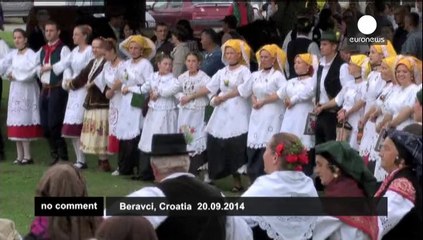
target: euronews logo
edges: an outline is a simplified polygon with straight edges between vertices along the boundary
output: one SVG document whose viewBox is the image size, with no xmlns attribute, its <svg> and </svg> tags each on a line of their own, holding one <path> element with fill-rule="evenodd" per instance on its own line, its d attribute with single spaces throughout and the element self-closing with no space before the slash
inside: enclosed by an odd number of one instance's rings
<svg viewBox="0 0 423 240">
<path fill-rule="evenodd" d="M 373 16 L 369 15 L 364 15 L 358 20 L 357 25 L 358 30 L 365 36 L 352 36 L 348 37 L 348 42 L 351 44 L 382 44 L 380 45 L 386 44 L 386 39 L 385 37 L 377 36 L 371 36 L 375 31 L 377 28 L 377 24 L 376 20 Z"/>
</svg>

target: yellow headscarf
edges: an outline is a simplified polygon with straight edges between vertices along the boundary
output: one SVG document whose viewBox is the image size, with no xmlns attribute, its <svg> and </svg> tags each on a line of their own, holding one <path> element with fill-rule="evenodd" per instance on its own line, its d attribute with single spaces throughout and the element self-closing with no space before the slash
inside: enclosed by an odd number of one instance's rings
<svg viewBox="0 0 423 240">
<path fill-rule="evenodd" d="M 396 56 L 397 54 L 390 40 L 387 40 L 387 41 L 386 45 L 374 44 L 372 45 L 378 53 L 383 54 L 384 57 L 387 57 Z"/>
<path fill-rule="evenodd" d="M 394 70 L 397 59 L 397 56 L 390 56 L 392 57 L 383 58 L 382 61 L 384 63 L 393 71 Z"/>
<path fill-rule="evenodd" d="M 305 53 L 301 54 L 296 55 L 306 63 L 309 65 L 312 65 L 313 61 L 312 55 L 308 53 Z"/>
<path fill-rule="evenodd" d="M 286 63 L 287 57 L 286 53 L 278 46 L 275 44 L 267 44 L 269 45 L 265 45 L 259 49 L 256 53 L 256 58 L 259 65 L 259 68 L 261 68 L 261 64 L 260 55 L 261 51 L 264 50 L 270 53 L 270 55 L 274 58 L 276 58 L 276 60 L 273 67 L 278 70 L 282 72 L 284 68 Z"/>
<path fill-rule="evenodd" d="M 132 35 L 124 41 L 123 48 L 127 51 L 129 51 L 129 44 L 133 42 L 138 44 L 143 50 L 142 56 L 148 59 L 150 59 L 154 57 L 156 52 L 155 44 L 148 38 L 145 37 L 141 35 Z"/>
<path fill-rule="evenodd" d="M 399 59 L 395 65 L 395 71 L 400 64 L 405 65 L 407 68 L 412 74 L 414 78 L 414 82 L 418 84 L 420 84 L 422 81 L 422 61 L 418 59 L 413 56 L 404 56 L 400 55 L 399 58 Z"/>
<path fill-rule="evenodd" d="M 248 67 L 250 66 L 250 62 L 251 54 L 252 51 L 250 47 L 245 41 L 238 39 L 229 39 L 223 44 L 221 48 L 222 52 L 222 62 L 227 65 L 227 61 L 225 58 L 225 51 L 226 47 L 230 47 L 234 49 L 237 53 L 241 53 L 241 58 L 240 63 Z"/>
<path fill-rule="evenodd" d="M 307 64 L 313 67 L 313 71 L 312 75 L 313 74 L 317 71 L 319 63 L 318 60 L 317 56 L 314 55 L 309 53 L 305 53 L 301 54 L 297 54 L 296 57 L 298 57 L 302 60 Z"/>
<path fill-rule="evenodd" d="M 371 66 L 370 66 L 368 57 L 366 55 L 362 54 L 355 54 L 357 55 L 352 55 L 350 59 L 350 63 L 354 64 L 362 69 L 362 72 L 361 72 L 363 79 L 367 78 L 367 77 L 371 70 Z"/>
<path fill-rule="evenodd" d="M 390 57 L 384 58 L 382 59 L 382 63 L 386 64 L 389 68 L 389 70 L 393 73 L 391 74 L 395 75 L 395 69 L 396 63 L 398 59 L 398 57 L 396 56 L 392 56 Z"/>
</svg>

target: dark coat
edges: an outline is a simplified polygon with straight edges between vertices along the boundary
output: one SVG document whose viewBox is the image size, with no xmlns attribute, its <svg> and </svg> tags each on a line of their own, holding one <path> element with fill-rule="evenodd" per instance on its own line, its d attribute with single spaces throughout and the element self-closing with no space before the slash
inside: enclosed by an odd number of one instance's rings
<svg viewBox="0 0 423 240">
<path fill-rule="evenodd" d="M 84 102 L 84 106 L 87 110 L 96 109 L 109 109 L 109 99 L 106 98 L 105 93 L 100 90 L 96 85 L 92 85 L 88 90 L 87 95 Z M 105 62 L 104 58 L 101 64 L 94 73 L 90 79 L 88 77 L 90 72 L 93 67 L 95 59 L 92 59 L 84 69 L 80 73 L 76 78 L 72 80 L 70 86 L 72 90 L 75 90 L 84 87 L 88 82 L 88 84 L 92 83 L 99 74 L 101 74 L 104 65 L 106 61 Z"/>
</svg>

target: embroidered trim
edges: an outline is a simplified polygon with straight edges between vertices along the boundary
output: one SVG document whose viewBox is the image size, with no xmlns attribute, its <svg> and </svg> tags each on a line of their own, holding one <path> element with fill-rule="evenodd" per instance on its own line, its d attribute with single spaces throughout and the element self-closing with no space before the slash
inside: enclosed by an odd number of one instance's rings
<svg viewBox="0 0 423 240">
<path fill-rule="evenodd" d="M 258 226 L 267 233 L 268 237 L 275 240 L 284 240 L 282 236 L 279 234 L 277 230 L 273 229 L 271 225 L 264 219 L 261 217 L 256 217 L 254 218 L 255 222 L 254 223 L 250 223 L 249 222 L 250 226 Z M 283 222 L 287 226 L 291 225 L 293 229 L 294 228 L 298 228 L 299 227 L 292 224 L 292 222 L 293 218 L 297 218 L 297 220 L 303 218 L 312 218 L 310 217 L 289 216 L 291 217 L 275 217 L 278 221 Z M 313 221 L 305 232 L 302 234 L 301 239 L 309 239 L 312 237 L 312 233 L 315 226 L 315 222 Z M 310 221 L 304 221 L 304 225 L 305 224 Z M 297 235 L 301 235 L 300 231 Z"/>
<path fill-rule="evenodd" d="M 338 216 L 337 218 L 348 225 L 349 225 L 358 229 L 363 232 L 369 236 L 371 240 L 376 240 L 378 236 L 378 232 L 379 232 L 377 221 L 377 217 L 373 216 Z"/>
<path fill-rule="evenodd" d="M 247 147 L 254 149 L 259 149 L 266 148 L 266 143 L 251 143 L 253 142 L 249 143 L 248 142 Z"/>
<path fill-rule="evenodd" d="M 393 191 L 399 194 L 405 198 L 409 200 L 415 204 L 416 191 L 415 190 L 411 182 L 405 178 L 400 178 L 393 180 L 387 189 Z"/>
<path fill-rule="evenodd" d="M 382 184 L 379 188 L 377 192 L 375 194 L 376 197 L 380 197 L 382 193 L 383 192 L 384 192 L 387 187 L 390 187 L 386 185 L 390 182 L 391 182 L 391 181 L 395 175 L 399 170 L 400 169 L 397 169 L 395 170 L 388 175 L 382 183 Z"/>
</svg>

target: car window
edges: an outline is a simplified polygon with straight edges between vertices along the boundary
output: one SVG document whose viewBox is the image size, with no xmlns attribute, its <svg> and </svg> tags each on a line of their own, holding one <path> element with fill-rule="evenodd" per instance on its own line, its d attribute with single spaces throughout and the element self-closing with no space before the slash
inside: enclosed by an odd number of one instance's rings
<svg viewBox="0 0 423 240">
<path fill-rule="evenodd" d="M 169 3 L 169 8 L 182 8 L 183 4 L 182 0 L 178 0 L 180 1 L 173 1 Z"/>
<path fill-rule="evenodd" d="M 161 1 L 159 2 L 155 2 L 154 7 L 154 9 L 165 9 L 167 7 L 168 3 L 169 2 L 165 2 Z"/>
</svg>

